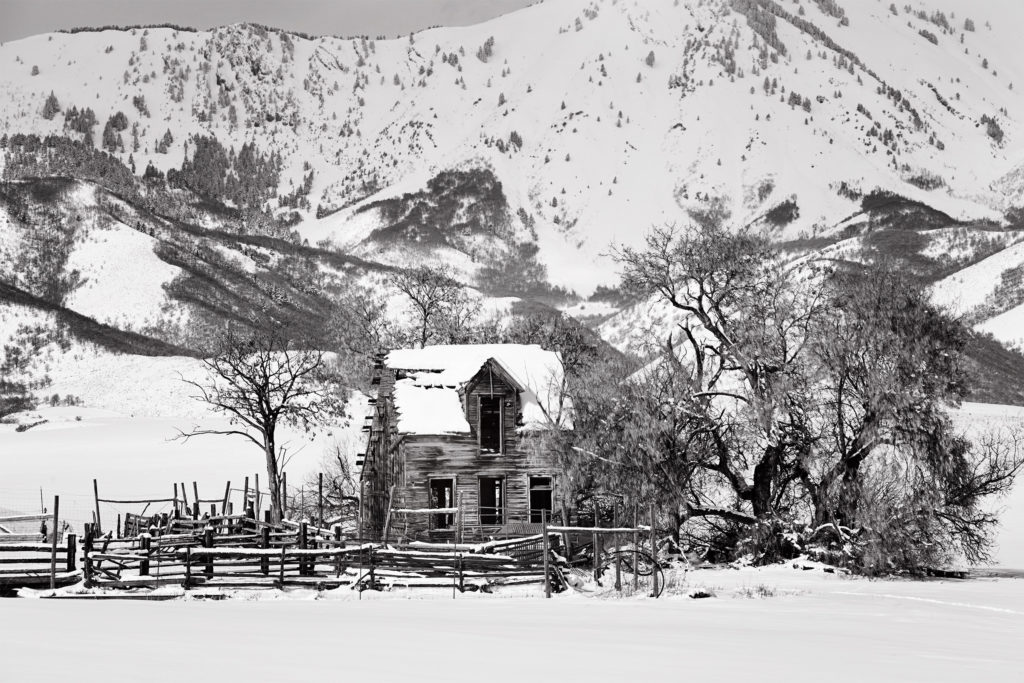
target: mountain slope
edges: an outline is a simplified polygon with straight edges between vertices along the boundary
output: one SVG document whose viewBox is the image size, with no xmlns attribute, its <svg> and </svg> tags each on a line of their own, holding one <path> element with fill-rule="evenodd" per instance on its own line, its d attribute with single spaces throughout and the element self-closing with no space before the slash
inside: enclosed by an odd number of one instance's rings
<svg viewBox="0 0 1024 683">
<path fill-rule="evenodd" d="M 903 6 L 835 0 L 651 0 L 548 1 L 476 26 L 433 29 L 395 40 L 301 36 L 251 24 L 205 31 L 160 27 L 50 34 L 0 45 L 3 200 L 0 204 L 0 255 L 10 287 L 102 326 L 178 348 L 201 349 L 212 328 L 256 314 L 271 300 L 315 330 L 330 317 L 330 291 L 353 278 L 376 281 L 393 266 L 444 262 L 486 295 L 574 303 L 563 287 L 585 294 L 619 279 L 610 248 L 640 244 L 650 225 L 723 220 L 767 231 L 794 253 L 857 261 L 893 257 L 932 287 L 935 299 L 999 342 L 1023 349 L 1024 142 L 1015 31 L 1024 9 L 1010 0 L 974 3 L 968 16 L 953 0 L 929 0 Z M 630 350 L 662 338 L 671 320 L 666 313 L 597 300 L 569 309 L 591 320 L 614 345 Z M 990 386 L 1012 385 L 1017 359 L 995 347 L 980 348 L 977 361 L 994 372 Z"/>
<path fill-rule="evenodd" d="M 952 0 L 927 0 L 892 11 L 883 3 L 741 0 L 696 3 L 564 0 L 545 2 L 474 27 L 432 29 L 398 40 L 310 39 L 246 24 L 202 32 L 157 28 L 38 36 L 0 46 L 0 86 L 8 96 L 0 120 L 8 132 L 66 133 L 64 116 L 71 106 L 94 108 L 97 117 L 94 144 L 101 145 L 103 123 L 120 110 L 128 125 L 110 136 L 120 158 L 167 172 L 195 151 L 189 136 L 209 133 L 237 151 L 246 141 L 282 159 L 277 191 L 303 220 L 296 228 L 313 243 L 321 240 L 400 263 L 403 256 L 372 238 L 387 222 L 363 209 L 387 199 L 427 189 L 429 180 L 454 169 L 487 170 L 500 182 L 508 216 L 506 255 L 524 241 L 536 242 L 551 281 L 585 292 L 616 279 L 604 256 L 610 243 L 633 243 L 652 224 L 685 220 L 687 211 L 728 213 L 739 225 L 753 220 L 787 237 L 829 233 L 857 208 L 857 198 L 879 187 L 923 202 L 957 219 L 997 220 L 1022 192 L 1021 96 L 1010 85 L 1024 77 L 1015 53 L 1014 19 L 1023 19 L 1019 5 L 1008 0 L 975 4 L 968 18 Z M 471 250 L 460 249 L 463 270 L 471 277 L 480 266 Z M 50 90 L 62 109 L 50 121 L 41 116 Z M 173 131 L 165 153 L 157 152 L 167 131 Z M 976 30 L 961 30 L 970 17 Z"/>
</svg>

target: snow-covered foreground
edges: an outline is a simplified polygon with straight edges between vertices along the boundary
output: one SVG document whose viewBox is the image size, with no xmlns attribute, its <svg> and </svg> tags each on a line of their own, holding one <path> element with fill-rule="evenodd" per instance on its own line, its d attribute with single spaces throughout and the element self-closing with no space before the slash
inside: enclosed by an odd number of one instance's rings
<svg viewBox="0 0 1024 683">
<path fill-rule="evenodd" d="M 785 566 L 762 569 L 692 571 L 686 580 L 690 589 L 713 587 L 718 597 L 692 600 L 682 591 L 670 598 L 591 599 L 571 593 L 553 598 L 431 595 L 429 599 L 385 599 L 423 594 L 365 594 L 361 601 L 349 590 L 292 596 L 306 599 L 144 602 L 67 600 L 8 600 L 0 605 L 0 660 L 5 679 L 23 681 L 105 681 L 123 671 L 145 681 L 312 680 L 523 681 L 742 680 L 777 681 L 1017 681 L 1024 664 L 1024 579 L 919 582 L 852 579 Z M 96 652 L 117 652 L 108 666 Z M 744 597 L 760 592 L 771 597 Z"/>
</svg>

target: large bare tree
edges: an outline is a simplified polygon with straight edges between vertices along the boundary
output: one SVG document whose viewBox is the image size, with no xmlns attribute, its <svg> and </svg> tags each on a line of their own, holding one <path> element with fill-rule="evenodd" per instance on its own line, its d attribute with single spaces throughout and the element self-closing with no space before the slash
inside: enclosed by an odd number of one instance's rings
<svg viewBox="0 0 1024 683">
<path fill-rule="evenodd" d="M 413 336 L 421 348 L 431 341 L 440 341 L 444 343 L 461 342 L 464 329 L 471 325 L 479 310 L 479 305 L 467 295 L 465 286 L 455 279 L 451 270 L 446 266 L 422 266 L 399 271 L 392 276 L 391 284 L 406 296 L 413 308 L 415 319 Z"/>
<path fill-rule="evenodd" d="M 802 386 L 801 365 L 815 315 L 822 308 L 819 295 L 801 286 L 800 274 L 787 264 L 764 238 L 747 232 L 731 233 L 722 227 L 708 225 L 699 230 L 655 229 L 643 250 L 624 249 L 618 256 L 624 267 L 624 285 L 636 293 L 659 298 L 679 312 L 677 328 L 669 341 L 668 360 L 679 358 L 678 373 L 687 379 L 674 385 L 685 389 L 690 411 L 703 415 L 716 449 L 698 463 L 700 468 L 715 476 L 741 500 L 749 504 L 754 519 L 768 521 L 778 516 L 791 501 L 794 467 L 802 455 L 806 435 L 799 403 Z M 734 512 L 716 506 L 701 514 L 721 509 L 722 515 L 732 517 Z M 742 419 L 722 420 L 721 415 Z"/>
<path fill-rule="evenodd" d="M 196 391 L 193 397 L 208 404 L 213 410 L 229 416 L 231 427 L 222 429 L 198 427 L 178 435 L 183 440 L 202 435 L 238 435 L 248 440 L 262 451 L 266 465 L 274 521 L 280 521 L 282 512 L 281 472 L 286 460 L 287 450 L 279 440 L 280 428 L 286 426 L 309 431 L 331 413 L 336 406 L 337 394 L 327 376 L 324 352 L 294 344 L 282 326 L 272 325 L 266 328 L 238 333 L 229 330 L 221 337 L 217 354 L 202 361 L 208 376 L 200 381 L 181 378 Z"/>
<path fill-rule="evenodd" d="M 968 328 L 931 304 L 926 288 L 889 264 L 839 269 L 825 280 L 823 289 L 831 305 L 818 318 L 808 359 L 816 380 L 805 404 L 815 431 L 812 453 L 797 469 L 813 508 L 812 527 L 835 547 L 849 546 L 857 538 L 867 552 L 863 559 L 872 571 L 887 571 L 891 565 L 933 565 L 958 556 L 973 562 L 987 560 L 997 519 L 985 498 L 1005 494 L 1024 465 L 1024 433 L 1019 425 L 967 435 L 958 432 L 947 410 L 969 396 L 970 382 L 965 352 L 972 339 Z"/>
<path fill-rule="evenodd" d="M 761 237 L 708 225 L 694 231 L 654 230 L 644 250 L 622 250 L 625 284 L 636 292 L 659 299 L 678 311 L 678 323 L 659 361 L 667 366 L 630 379 L 618 394 L 629 403 L 597 407 L 594 431 L 595 453 L 616 466 L 601 473 L 604 482 L 620 488 L 633 470 L 636 490 L 649 478 L 648 493 L 682 511 L 679 522 L 695 517 L 718 522 L 736 551 L 747 548 L 766 561 L 801 548 L 825 549 L 869 572 L 940 564 L 955 555 L 974 561 L 986 559 L 996 518 L 986 507 L 986 498 L 1006 492 L 1024 466 L 1020 429 L 969 438 L 956 430 L 948 411 L 968 395 L 970 379 L 964 368 L 971 332 L 930 303 L 925 289 L 887 264 L 841 269 L 788 260 Z M 576 401 L 578 414 L 586 415 L 584 399 Z"/>
</svg>

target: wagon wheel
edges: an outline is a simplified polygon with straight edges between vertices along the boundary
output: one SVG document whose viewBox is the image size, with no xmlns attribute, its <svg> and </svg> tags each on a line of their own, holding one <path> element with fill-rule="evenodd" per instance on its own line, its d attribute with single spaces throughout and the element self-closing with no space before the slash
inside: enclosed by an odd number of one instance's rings
<svg viewBox="0 0 1024 683">
<path fill-rule="evenodd" d="M 605 561 L 598 570 L 598 581 L 614 579 L 617 561 L 621 563 L 621 570 L 623 574 L 634 574 L 645 579 L 657 575 L 657 592 L 652 597 L 659 597 L 664 590 L 665 578 L 663 568 L 655 558 L 645 551 L 620 550 L 609 553 Z"/>
</svg>

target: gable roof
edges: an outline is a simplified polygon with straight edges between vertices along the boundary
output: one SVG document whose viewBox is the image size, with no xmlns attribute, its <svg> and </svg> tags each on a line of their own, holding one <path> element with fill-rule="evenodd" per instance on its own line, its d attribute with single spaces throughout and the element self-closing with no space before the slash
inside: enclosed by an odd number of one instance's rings
<svg viewBox="0 0 1024 683">
<path fill-rule="evenodd" d="M 394 350 L 387 355 L 385 365 L 405 376 L 396 380 L 392 393 L 398 418 L 396 427 L 400 433 L 430 435 L 471 433 L 459 392 L 490 361 L 494 363 L 517 385 L 523 419 L 522 431 L 540 430 L 566 421 L 567 415 L 559 415 L 559 399 L 562 391 L 563 373 L 560 355 L 536 345 L 504 344 L 483 344 L 479 345 L 439 345 L 416 349 Z M 563 404 L 562 413 L 566 413 L 567 406 Z"/>
</svg>

